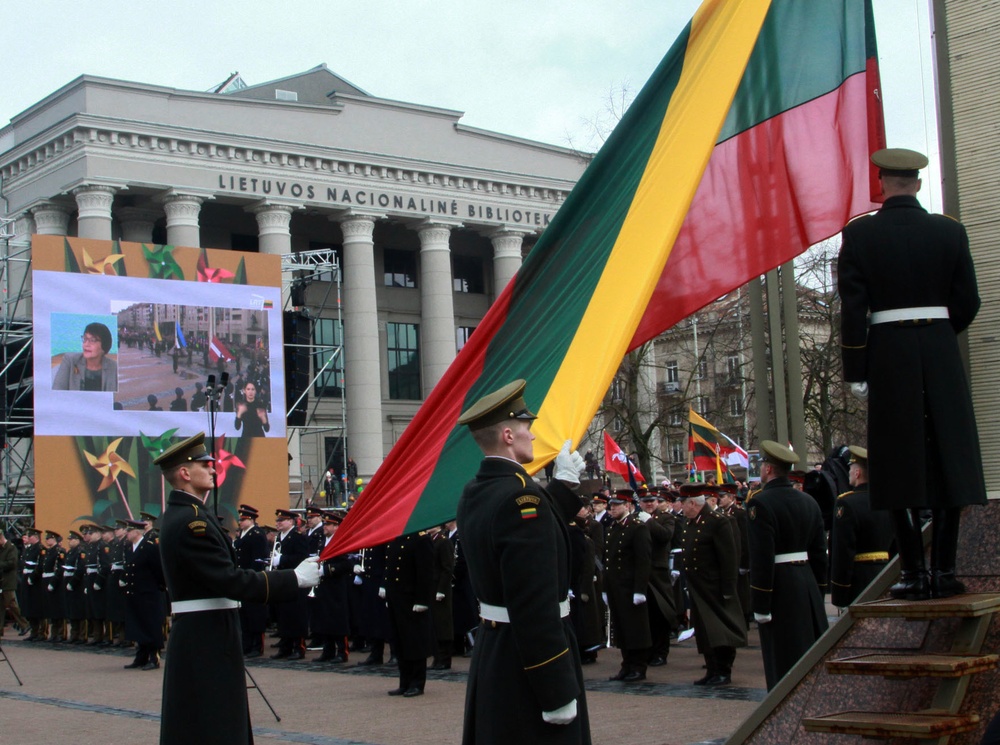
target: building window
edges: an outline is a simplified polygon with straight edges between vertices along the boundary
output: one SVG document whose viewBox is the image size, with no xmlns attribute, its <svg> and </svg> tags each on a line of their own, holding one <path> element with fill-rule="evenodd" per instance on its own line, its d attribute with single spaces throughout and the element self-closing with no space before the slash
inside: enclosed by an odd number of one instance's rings
<svg viewBox="0 0 1000 745">
<path fill-rule="evenodd" d="M 395 400 L 421 400 L 419 346 L 419 328 L 417 324 L 395 323 L 387 323 L 387 337 L 389 398 Z"/>
<path fill-rule="evenodd" d="M 683 425 L 683 420 L 682 413 L 680 409 L 672 409 L 669 414 L 669 422 L 670 426 L 679 427 Z"/>
<path fill-rule="evenodd" d="M 317 373 L 314 389 L 315 395 L 339 398 L 343 396 L 344 375 L 342 346 L 343 342 L 343 331 L 341 323 L 336 319 L 320 318 L 315 320 L 313 327 L 313 343 L 318 349 L 314 351 L 313 366 Z"/>
<path fill-rule="evenodd" d="M 461 326 L 456 328 L 456 351 L 461 351 L 461 350 L 469 340 L 476 327 L 467 327 Z"/>
<path fill-rule="evenodd" d="M 670 439 L 669 448 L 669 452 L 670 462 L 675 463 L 680 463 L 686 461 L 686 444 L 684 439 L 676 438 Z"/>
<path fill-rule="evenodd" d="M 743 415 L 743 402 L 741 397 L 737 395 L 732 395 L 730 398 L 730 415 L 734 417 L 738 417 Z"/>
<path fill-rule="evenodd" d="M 627 389 L 626 382 L 617 377 L 612 380 L 611 397 L 613 402 L 621 402 L 624 400 Z"/>
<path fill-rule="evenodd" d="M 611 428 L 616 434 L 622 432 L 624 429 L 624 422 L 620 415 L 615 415 L 611 424 Z"/>
<path fill-rule="evenodd" d="M 679 372 L 678 363 L 676 360 L 672 360 L 665 363 L 665 382 L 672 383 L 679 383 Z"/>
<path fill-rule="evenodd" d="M 729 355 L 727 358 L 727 371 L 728 381 L 735 382 L 740 379 L 740 361 L 738 355 Z"/>
<path fill-rule="evenodd" d="M 384 268 L 384 286 L 388 287 L 411 288 L 417 288 L 416 254 L 411 251 L 406 251 L 386 248 L 383 252 Z"/>
<path fill-rule="evenodd" d="M 696 377 L 697 380 L 703 380 L 707 379 L 708 375 L 708 361 L 704 358 L 699 361 L 697 366 Z"/>
<path fill-rule="evenodd" d="M 275 89 L 275 96 L 276 100 L 285 101 L 298 101 L 298 93 L 294 91 L 290 91 L 281 89 Z"/>
<path fill-rule="evenodd" d="M 453 271 L 453 283 L 454 291 L 461 293 L 484 294 L 484 273 L 482 260 L 479 256 L 457 255 L 452 255 Z"/>
<path fill-rule="evenodd" d="M 699 396 L 695 398 L 695 411 L 699 414 L 703 416 L 707 415 L 709 408 L 709 400 L 707 396 Z"/>
</svg>

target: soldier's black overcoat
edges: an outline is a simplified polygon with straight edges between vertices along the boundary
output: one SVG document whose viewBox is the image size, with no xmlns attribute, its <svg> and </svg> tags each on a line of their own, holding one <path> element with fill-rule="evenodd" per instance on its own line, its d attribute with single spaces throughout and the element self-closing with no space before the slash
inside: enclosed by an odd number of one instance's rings
<svg viewBox="0 0 1000 745">
<path fill-rule="evenodd" d="M 843 371 L 848 382 L 868 382 L 868 430 L 869 480 L 874 508 L 885 509 L 920 507 L 944 508 L 987 503 L 979 443 L 969 388 L 955 335 L 970 325 L 980 307 L 980 300 L 966 231 L 960 223 L 945 216 L 928 214 L 913 196 L 896 196 L 888 198 L 879 212 L 853 221 L 843 229 L 843 243 L 838 263 L 838 283 L 842 306 Z M 943 305 L 948 309 L 950 318 L 918 323 L 908 321 L 867 326 L 867 312 Z M 907 478 L 900 478 L 900 468 L 905 468 Z"/>
<path fill-rule="evenodd" d="M 417 660 L 434 654 L 436 646 L 432 615 L 430 609 L 434 601 L 433 568 L 433 549 L 430 536 L 425 533 L 410 533 L 396 538 L 387 545 L 384 584 L 397 658 L 404 660 Z M 414 605 L 425 606 L 427 610 L 420 612 L 413 612 Z"/>
<path fill-rule="evenodd" d="M 252 742 L 238 611 L 234 609 L 175 614 L 164 669 L 160 744 L 165 745 L 187 745 L 193 742 L 240 745 Z M 215 517 L 205 510 L 200 499 L 175 489 L 170 495 L 167 508 L 161 519 L 160 549 L 163 572 L 172 602 L 208 598 L 225 598 L 257 602 L 282 601 L 294 598 L 298 591 L 294 572 L 256 572 L 236 568 L 234 549 Z"/>
<path fill-rule="evenodd" d="M 122 553 L 123 565 L 122 578 L 125 584 L 123 591 L 125 599 L 125 639 L 160 648 L 163 644 L 163 593 L 164 581 L 157 538 L 146 534 L 135 547 L 125 540 Z"/>
<path fill-rule="evenodd" d="M 457 520 L 473 589 L 479 601 L 507 608 L 511 623 L 482 623 L 477 633 L 467 689 L 463 745 L 530 743 L 589 744 L 591 740 L 580 657 L 570 618 L 560 616 L 559 603 L 568 597 L 570 552 L 567 522 L 580 510 L 578 497 L 561 482 L 551 481 L 548 492 L 535 483 L 521 466 L 508 459 L 485 457 L 475 478 L 466 485 L 458 505 Z M 574 699 L 578 702 L 578 717 L 568 725 L 546 724 L 541 712 L 557 710 Z"/>
<path fill-rule="evenodd" d="M 780 478 L 768 482 L 747 504 L 750 551 L 751 602 L 754 613 L 772 615 L 772 621 L 760 625 L 761 646 L 768 691 L 772 688 L 826 630 L 828 626 L 822 595 L 826 588 L 827 566 L 827 544 L 821 511 L 814 499 L 793 487 L 788 479 Z M 799 561 L 776 563 L 775 557 L 783 554 L 803 554 L 808 558 Z"/>
<path fill-rule="evenodd" d="M 647 596 L 652 564 L 652 548 L 649 529 L 633 515 L 627 515 L 621 520 L 612 521 L 607 531 L 605 547 L 605 573 L 604 590 L 607 594 L 611 620 L 613 645 L 619 648 L 634 650 L 648 648 L 652 645 L 649 621 L 649 610 L 643 605 L 634 605 L 633 594 L 640 593 Z M 647 597 L 647 601 L 657 602 L 655 598 Z"/>
<path fill-rule="evenodd" d="M 868 484 L 863 484 L 839 496 L 834 507 L 832 536 L 830 586 L 832 603 L 839 607 L 848 607 L 886 565 L 894 537 L 890 514 L 885 510 L 872 510 L 870 505 Z M 875 554 L 886 556 L 876 560 Z M 862 561 L 855 561 L 856 557 L 862 557 Z"/>
</svg>

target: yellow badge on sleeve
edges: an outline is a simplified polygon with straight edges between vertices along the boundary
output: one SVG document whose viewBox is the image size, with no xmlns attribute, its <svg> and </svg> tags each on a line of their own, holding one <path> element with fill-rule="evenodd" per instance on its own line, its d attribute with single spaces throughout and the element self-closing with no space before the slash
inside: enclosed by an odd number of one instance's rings
<svg viewBox="0 0 1000 745">
<path fill-rule="evenodd" d="M 756 505 L 751 505 L 748 509 L 748 516 L 750 520 L 754 520 L 756 517 Z"/>
<path fill-rule="evenodd" d="M 189 522 L 187 527 L 191 532 L 197 536 L 204 536 L 207 528 L 207 523 L 203 520 L 194 520 L 196 521 Z"/>
</svg>

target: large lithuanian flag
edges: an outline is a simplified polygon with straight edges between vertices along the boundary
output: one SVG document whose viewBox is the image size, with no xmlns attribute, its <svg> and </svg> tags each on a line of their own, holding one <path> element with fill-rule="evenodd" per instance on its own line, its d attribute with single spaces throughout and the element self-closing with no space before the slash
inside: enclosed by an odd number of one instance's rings
<svg viewBox="0 0 1000 745">
<path fill-rule="evenodd" d="M 463 484 L 473 476 L 482 456 L 468 432 L 455 424 L 461 411 L 478 398 L 516 378 L 526 378 L 525 402 L 537 413 L 534 472 L 551 459 L 565 440 L 580 441 L 626 352 L 700 307 L 835 232 L 853 215 L 870 209 L 868 154 L 881 145 L 868 137 L 866 58 L 873 47 L 868 0 L 706 0 L 643 88 L 523 264 L 400 438 L 323 554 L 324 558 L 452 519 Z M 823 115 L 806 113 L 817 102 L 824 104 Z M 799 210 L 818 209 L 819 217 Z"/>
</svg>

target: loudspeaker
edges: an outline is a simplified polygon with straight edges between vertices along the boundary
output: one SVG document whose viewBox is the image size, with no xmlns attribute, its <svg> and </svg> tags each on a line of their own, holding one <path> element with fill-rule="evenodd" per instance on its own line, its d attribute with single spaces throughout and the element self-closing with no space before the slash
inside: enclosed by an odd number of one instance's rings
<svg viewBox="0 0 1000 745">
<path fill-rule="evenodd" d="M 305 426 L 308 409 L 308 389 L 310 378 L 310 346 L 312 342 L 312 319 L 298 311 L 283 311 L 283 318 L 287 425 L 292 426 Z M 293 409 L 293 404 L 305 393 L 302 401 Z"/>
</svg>

